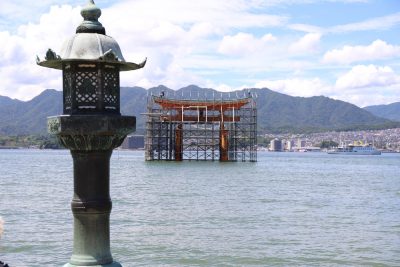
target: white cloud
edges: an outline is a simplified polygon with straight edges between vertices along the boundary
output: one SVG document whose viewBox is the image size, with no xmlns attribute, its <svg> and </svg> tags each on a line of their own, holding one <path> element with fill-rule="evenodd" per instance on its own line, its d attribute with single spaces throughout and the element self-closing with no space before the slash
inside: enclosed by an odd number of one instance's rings
<svg viewBox="0 0 400 267">
<path fill-rule="evenodd" d="M 331 71 L 337 71 L 330 66 L 327 72 L 320 70 L 328 66 L 321 66 L 311 54 L 319 51 L 322 35 L 347 31 L 355 31 L 359 25 L 360 30 L 390 28 L 398 23 L 397 14 L 353 24 L 343 25 L 324 29 L 316 26 L 295 23 L 295 17 L 290 19 L 291 24 L 287 26 L 290 16 L 269 14 L 268 6 L 298 4 L 300 1 L 286 0 L 263 1 L 259 0 L 233 0 L 225 1 L 205 0 L 196 2 L 177 0 L 162 1 L 158 0 L 120 0 L 108 3 L 104 0 L 97 0 L 98 7 L 108 6 L 102 9 L 101 23 L 105 26 L 107 33 L 119 42 L 126 61 L 141 62 L 147 55 L 148 61 L 144 69 L 121 73 L 121 85 L 150 87 L 163 84 L 173 88 L 179 88 L 191 84 L 215 88 L 225 91 L 237 90 L 245 84 L 255 84 L 259 87 L 266 86 L 283 93 L 300 96 L 325 95 L 348 101 L 353 98 L 356 104 L 363 103 L 367 97 L 363 94 L 368 91 L 374 101 L 398 98 L 398 85 L 397 80 L 390 82 L 396 76 L 393 65 L 385 79 L 383 67 L 376 67 L 382 82 L 366 83 L 360 87 L 361 81 L 355 82 L 350 74 L 340 76 L 336 82 L 327 80 Z M 61 89 L 61 72 L 36 66 L 35 61 L 37 53 L 42 59 L 48 47 L 58 52 L 63 40 L 73 35 L 81 20 L 80 7 L 73 8 L 67 5 L 47 7 L 56 0 L 44 0 L 39 3 L 24 5 L 27 0 L 18 0 L 18 6 L 28 6 L 28 10 L 23 10 L 17 15 L 17 5 L 7 5 L 0 1 L 0 6 L 8 9 L 0 9 L 0 15 L 19 17 L 24 15 L 41 14 L 40 18 L 29 19 L 25 21 L 35 21 L 8 31 L 0 31 L 0 94 L 26 100 L 38 94 L 46 88 Z M 341 56 L 349 60 L 358 61 L 353 49 L 359 51 L 359 58 L 365 57 L 366 50 L 372 49 L 373 60 L 383 57 L 388 58 L 396 55 L 397 47 L 378 40 L 368 46 L 350 47 L 351 56 Z M 304 32 L 304 36 L 296 40 L 275 27 L 286 27 Z M 328 53 L 347 54 L 347 48 L 326 52 L 329 64 L 335 59 L 329 59 Z M 270 77 L 282 77 L 286 75 L 287 79 L 278 78 L 261 81 L 265 76 Z M 379 88 L 379 95 L 372 92 L 378 88 L 376 84 L 387 84 Z M 301 4 L 315 3 L 315 0 L 302 0 Z M 60 0 L 60 3 L 71 3 L 73 0 Z M 315 70 L 321 71 L 321 78 L 315 74 Z M 306 55 L 299 59 L 298 55 Z M 344 2 L 353 0 L 338 0 Z M 0 21 L 0 27 L 5 24 Z"/>
<path fill-rule="evenodd" d="M 6 31 L 0 32 L 0 45 L 2 49 L 0 53 L 0 95 L 5 95 L 23 100 L 28 100 L 42 91 L 47 88 L 61 89 L 61 72 L 42 68 L 36 65 L 36 55 L 43 56 L 48 48 L 58 49 L 61 45 L 61 41 L 67 36 L 71 35 L 72 25 L 78 25 L 80 20 L 79 13 L 80 8 L 73 8 L 69 6 L 53 6 L 49 12 L 41 17 L 39 24 L 28 24 L 19 27 L 17 34 L 11 34 Z"/>
<path fill-rule="evenodd" d="M 224 29 L 236 28 L 240 29 L 252 27 L 265 27 L 282 25 L 287 21 L 287 17 L 253 12 L 259 6 L 253 1 L 239 0 L 223 1 L 207 0 L 192 2 L 194 1 L 168 0 L 170 1 L 148 0 L 126 0 L 120 2 L 105 10 L 106 11 L 116 15 L 121 22 L 123 20 L 127 22 L 131 21 L 130 26 L 136 27 L 140 27 L 149 21 L 168 21 L 174 24 L 185 25 L 206 22 Z M 132 11 L 134 14 L 134 22 L 132 19 Z"/>
<path fill-rule="evenodd" d="M 301 38 L 290 46 L 289 49 L 290 52 L 295 54 L 314 53 L 318 51 L 320 42 L 321 34 L 319 33 L 308 33 Z"/>
<path fill-rule="evenodd" d="M 382 67 L 373 65 L 359 65 L 355 66 L 348 72 L 338 78 L 336 82 L 336 88 L 342 89 L 345 88 L 369 88 L 390 86 L 400 84 L 400 76 L 395 73 L 391 67 L 385 66 Z"/>
<path fill-rule="evenodd" d="M 293 78 L 277 80 L 268 80 L 257 82 L 255 85 L 256 88 L 263 88 L 265 87 L 278 92 L 291 95 L 296 96 L 308 97 L 318 95 L 329 95 L 331 91 L 331 87 L 323 82 L 320 78 L 315 77 L 310 79 L 300 78 Z"/>
<path fill-rule="evenodd" d="M 218 51 L 219 52 L 223 54 L 232 55 L 242 54 L 245 53 L 254 52 L 256 39 L 252 34 L 244 33 L 239 33 L 234 36 L 224 36 L 219 46 Z"/>
<path fill-rule="evenodd" d="M 385 16 L 368 19 L 364 21 L 359 22 L 340 25 L 335 26 L 328 29 L 329 32 L 338 33 L 358 31 L 379 30 L 381 30 L 388 29 L 397 25 L 400 23 L 400 12 L 398 13 L 397 13 Z"/>
<path fill-rule="evenodd" d="M 115 38 L 120 45 L 126 61 L 140 62 L 147 56 L 148 62 L 144 70 L 121 74 L 121 85 L 144 85 L 148 87 L 163 84 L 176 88 L 194 83 L 205 84 L 207 80 L 187 70 L 193 66 L 183 64 L 184 60 L 196 55 L 208 54 L 215 51 L 217 47 L 216 39 L 233 29 L 243 29 L 251 27 L 261 28 L 280 25 L 286 22 L 287 18 L 282 16 L 269 15 L 264 12 L 256 12 L 261 4 L 257 1 L 234 0 L 230 1 L 222 1 L 206 0 L 198 2 L 192 2 L 176 0 L 165 1 L 153 0 L 123 0 L 102 9 L 102 15 L 99 20 L 105 27 L 107 34 Z M 73 8 L 67 5 L 51 7 L 49 11 L 41 16 L 38 23 L 30 23 L 20 26 L 17 31 L 11 33 L 7 31 L 0 32 L 0 44 L 3 48 L 0 52 L 0 64 L 8 66 L 0 68 L 0 94 L 26 100 L 39 93 L 46 88 L 52 88 L 61 89 L 60 72 L 37 67 L 35 61 L 36 54 L 43 58 L 47 49 L 51 48 L 58 53 L 63 41 L 72 35 L 82 19 L 80 15 L 80 7 Z M 0 13 L 12 15 L 15 5 L 5 5 L 2 1 L 0 6 L 8 8 Z M 258 42 L 270 42 L 274 37 L 270 35 L 264 35 Z"/>
<path fill-rule="evenodd" d="M 354 67 L 347 72 L 341 75 L 332 83 L 324 81 L 317 77 L 309 78 L 296 78 L 290 77 L 286 79 L 259 81 L 253 85 L 257 88 L 263 88 L 265 87 L 278 92 L 294 96 L 307 97 L 321 95 L 348 102 L 355 104 L 361 107 L 369 105 L 380 104 L 387 104 L 400 101 L 400 75 L 396 73 L 392 68 L 385 66 L 381 67 L 372 65 L 359 65 Z"/>
<path fill-rule="evenodd" d="M 306 32 L 309 33 L 321 33 L 323 32 L 323 28 L 317 26 L 305 24 L 291 24 L 287 26 L 289 27 L 288 28 L 293 30 Z"/>
<path fill-rule="evenodd" d="M 316 25 L 297 23 L 287 25 L 288 28 L 293 30 L 311 33 L 332 34 L 347 33 L 364 31 L 383 30 L 387 30 L 392 28 L 399 24 L 400 24 L 400 12 L 380 17 L 370 18 L 363 21 L 327 27 L 321 27 Z"/>
<path fill-rule="evenodd" d="M 265 43 L 266 42 L 273 42 L 277 41 L 277 37 L 276 37 L 269 33 L 270 34 L 265 34 L 261 39 L 261 41 Z"/>
<path fill-rule="evenodd" d="M 326 52 L 323 57 L 323 63 L 330 63 L 347 64 L 360 61 L 365 61 L 387 59 L 392 59 L 390 58 L 400 57 L 400 46 L 396 46 L 388 44 L 384 41 L 378 39 L 367 46 L 345 46 L 341 49 L 336 49 Z"/>
<path fill-rule="evenodd" d="M 387 104 L 400 101 L 400 75 L 395 73 L 393 69 L 387 66 L 363 65 L 357 65 L 347 72 L 338 77 L 334 86 L 334 91 L 331 95 L 332 97 L 356 104 L 359 106 L 364 106 L 378 104 Z"/>
<path fill-rule="evenodd" d="M 190 34 L 192 38 L 196 39 L 197 38 L 201 38 L 208 37 L 215 34 L 221 34 L 222 32 L 221 30 L 216 27 L 214 27 L 214 25 L 208 22 L 198 22 L 200 23 L 195 23 L 190 29 L 189 34 Z"/>
<path fill-rule="evenodd" d="M 271 34 L 267 34 L 263 36 L 263 37 L 259 39 L 248 33 L 242 33 L 242 32 L 232 36 L 224 36 L 220 44 L 219 45 L 218 52 L 227 55 L 241 55 L 250 54 L 264 49 L 269 42 L 273 42 L 278 39 Z"/>
</svg>

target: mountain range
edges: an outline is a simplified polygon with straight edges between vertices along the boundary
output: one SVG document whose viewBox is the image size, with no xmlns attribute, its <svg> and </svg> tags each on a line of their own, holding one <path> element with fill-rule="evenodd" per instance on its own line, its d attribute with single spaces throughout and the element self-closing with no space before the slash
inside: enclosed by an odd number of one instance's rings
<svg viewBox="0 0 400 267">
<path fill-rule="evenodd" d="M 386 105 L 377 105 L 365 107 L 364 109 L 370 112 L 376 116 L 386 118 L 390 120 L 396 121 L 400 121 L 400 102 L 390 104 Z"/>
<path fill-rule="evenodd" d="M 322 96 L 307 97 L 295 97 L 275 92 L 266 88 L 261 89 L 246 89 L 229 93 L 229 97 L 242 96 L 250 91 L 257 96 L 258 124 L 259 132 L 291 132 L 296 133 L 335 130 L 378 129 L 400 127 L 400 103 L 395 103 L 391 105 L 371 106 L 363 109 L 346 102 Z M 46 134 L 46 117 L 62 114 L 62 92 L 51 89 L 47 89 L 29 101 L 21 101 L 0 95 L 0 135 L 17 135 Z M 155 87 L 147 90 L 140 87 L 121 87 L 121 114 L 126 115 L 135 115 L 137 119 L 137 133 L 144 133 L 144 116 L 139 114 L 146 112 L 147 99 L 149 94 L 159 94 L 162 90 L 168 96 L 181 96 L 185 98 L 208 97 L 218 97 L 222 93 L 212 89 L 201 88 L 193 85 L 175 91 L 164 86 Z"/>
</svg>

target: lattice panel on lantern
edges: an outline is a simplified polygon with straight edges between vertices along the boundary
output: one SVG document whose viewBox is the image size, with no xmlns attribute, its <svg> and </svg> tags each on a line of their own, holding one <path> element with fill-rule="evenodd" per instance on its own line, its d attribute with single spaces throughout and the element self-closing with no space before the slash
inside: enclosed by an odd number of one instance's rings
<svg viewBox="0 0 400 267">
<path fill-rule="evenodd" d="M 70 110 L 72 106 L 72 98 L 71 94 L 72 84 L 72 73 L 70 69 L 65 69 L 63 74 L 63 82 L 64 100 L 64 106 L 65 110 Z"/>
<path fill-rule="evenodd" d="M 109 109 L 110 108 L 109 106 L 116 108 L 118 104 L 118 100 L 119 98 L 118 94 L 119 84 L 119 74 L 118 70 L 106 70 L 104 73 L 104 100 Z"/>
<path fill-rule="evenodd" d="M 97 81 L 97 70 L 91 71 L 78 71 L 76 74 L 75 86 L 76 92 L 76 100 L 78 104 L 78 107 L 87 108 L 95 108 L 98 100 L 96 93 Z"/>
</svg>

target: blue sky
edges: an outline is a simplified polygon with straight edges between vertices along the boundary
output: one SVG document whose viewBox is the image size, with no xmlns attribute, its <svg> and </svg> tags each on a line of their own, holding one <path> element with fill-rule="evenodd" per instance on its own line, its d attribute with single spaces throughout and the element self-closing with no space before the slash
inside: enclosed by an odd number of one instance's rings
<svg viewBox="0 0 400 267">
<path fill-rule="evenodd" d="M 120 0 L 116 1 L 96 0 L 96 4 L 103 10 L 100 19 L 108 34 L 118 40 L 126 61 L 140 62 L 147 56 L 148 62 L 143 70 L 124 73 L 121 77 L 121 86 L 140 86 L 148 88 L 162 84 L 175 90 L 191 84 L 228 91 L 246 88 L 269 88 L 275 91 L 295 96 L 308 96 L 323 95 L 353 103 L 359 106 L 400 102 L 400 0 L 328 0 L 324 1 L 306 0 L 209 0 L 195 1 L 173 0 Z M 48 47 L 59 53 L 63 40 L 73 35 L 82 18 L 79 13 L 86 1 L 58 0 L 29 1 L 25 0 L 2 0 L 0 6 L 0 94 L 27 101 L 47 88 L 62 89 L 61 72 L 41 68 L 35 65 L 36 54 L 43 58 Z"/>
</svg>

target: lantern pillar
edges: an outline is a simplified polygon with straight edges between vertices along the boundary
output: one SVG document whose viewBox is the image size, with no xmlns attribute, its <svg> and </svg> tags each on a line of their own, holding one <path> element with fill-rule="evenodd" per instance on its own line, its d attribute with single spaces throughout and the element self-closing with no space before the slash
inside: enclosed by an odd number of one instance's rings
<svg viewBox="0 0 400 267">
<path fill-rule="evenodd" d="M 57 116 L 48 118 L 48 132 L 57 135 L 59 140 L 66 148 L 70 149 L 73 160 L 74 192 L 71 207 L 74 219 L 73 252 L 70 261 L 64 267 L 92 266 L 113 267 L 120 267 L 121 265 L 113 260 L 110 249 L 110 238 L 109 221 L 112 205 L 110 194 L 110 158 L 114 148 L 120 146 L 127 134 L 135 128 L 135 117 L 127 116 L 74 115 L 72 116 Z"/>
<path fill-rule="evenodd" d="M 41 61 L 37 56 L 37 64 L 44 67 L 58 69 L 63 71 L 63 115 L 48 117 L 48 132 L 57 136 L 59 142 L 71 151 L 73 162 L 73 172 L 74 188 L 71 206 L 74 219 L 73 250 L 70 260 L 64 267 L 122 267 L 119 263 L 113 260 L 110 248 L 110 216 L 112 205 L 110 194 L 110 159 L 113 149 L 121 145 L 125 137 L 130 133 L 135 131 L 136 121 L 135 116 L 122 116 L 120 112 L 120 71 L 136 70 L 144 67 L 146 60 L 139 64 L 125 61 L 118 43 L 111 37 L 106 35 L 105 29 L 98 20 L 102 11 L 94 4 L 93 0 L 89 0 L 88 4 L 81 11 L 84 21 L 76 28 L 76 34 L 65 42 L 59 56 L 49 48 L 46 54 L 45 60 Z"/>
</svg>

